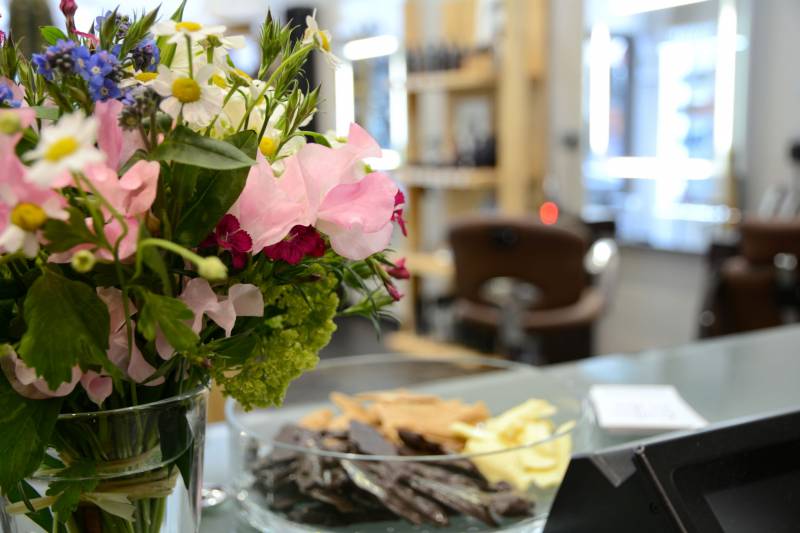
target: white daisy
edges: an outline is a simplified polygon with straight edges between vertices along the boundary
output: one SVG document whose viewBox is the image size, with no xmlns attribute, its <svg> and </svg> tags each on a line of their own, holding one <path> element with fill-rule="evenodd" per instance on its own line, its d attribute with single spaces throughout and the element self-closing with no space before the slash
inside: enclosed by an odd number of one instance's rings
<svg viewBox="0 0 800 533">
<path fill-rule="evenodd" d="M 303 44 L 314 44 L 323 54 L 330 63 L 334 66 L 338 65 L 340 61 L 332 52 L 332 37 L 329 31 L 320 29 L 316 20 L 316 9 L 311 16 L 306 17 L 306 27 L 303 40 Z"/>
<path fill-rule="evenodd" d="M 122 80 L 118 86 L 122 89 L 138 86 L 151 86 L 157 77 L 157 72 L 141 71 L 136 71 L 129 77 Z"/>
<path fill-rule="evenodd" d="M 196 72 L 194 78 L 180 75 L 161 64 L 158 70 L 158 77 L 153 83 L 152 88 L 165 99 L 161 102 L 161 109 L 175 119 L 182 113 L 183 117 L 191 126 L 200 127 L 207 126 L 220 113 L 224 99 L 223 91 L 217 86 L 208 84 L 209 80 L 216 70 L 212 65 L 205 65 Z"/>
<path fill-rule="evenodd" d="M 62 208 L 63 201 L 59 195 L 52 190 L 39 188 L 35 185 L 29 184 L 25 187 L 13 187 L 3 183 L 0 187 L 0 201 L 3 205 L 0 209 L 8 218 L 0 222 L 0 226 L 5 225 L 4 230 L 0 234 L 0 248 L 9 253 L 15 253 L 21 250 L 26 257 L 33 258 L 38 254 L 39 246 L 38 232 L 48 219 L 56 219 L 65 220 L 68 216 L 67 212 Z"/>
<path fill-rule="evenodd" d="M 184 21 L 178 22 L 170 20 L 166 20 L 156 24 L 153 29 L 153 33 L 157 36 L 169 36 L 168 43 L 175 44 L 185 41 L 187 35 L 193 43 L 206 39 L 211 35 L 219 39 L 223 38 L 226 27 L 221 25 L 215 26 L 205 26 L 201 23 L 189 21 Z"/>
<path fill-rule="evenodd" d="M 97 123 L 93 117 L 86 117 L 80 110 L 64 116 L 55 124 L 44 128 L 37 147 L 23 156 L 26 161 L 32 163 L 27 175 L 27 180 L 42 186 L 63 186 L 65 173 L 83 171 L 87 165 L 100 163 L 105 160 L 105 155 L 95 147 Z"/>
</svg>

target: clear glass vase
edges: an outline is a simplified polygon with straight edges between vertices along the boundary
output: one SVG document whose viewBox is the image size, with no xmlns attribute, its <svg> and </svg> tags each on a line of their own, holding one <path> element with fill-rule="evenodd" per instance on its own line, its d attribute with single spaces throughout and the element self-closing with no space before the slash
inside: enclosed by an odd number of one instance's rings
<svg viewBox="0 0 800 533">
<path fill-rule="evenodd" d="M 189 533 L 199 531 L 203 455 L 208 389 L 202 388 L 157 402 L 119 409 L 89 413 L 61 414 L 57 421 L 51 447 L 43 465 L 24 485 L 27 499 L 17 496 L 18 501 L 6 502 L 4 518 L 16 527 L 16 533 L 45 530 L 72 533 Z M 58 514 L 59 505 L 45 493 L 52 487 L 79 487 L 80 498 L 74 511 Z"/>
</svg>

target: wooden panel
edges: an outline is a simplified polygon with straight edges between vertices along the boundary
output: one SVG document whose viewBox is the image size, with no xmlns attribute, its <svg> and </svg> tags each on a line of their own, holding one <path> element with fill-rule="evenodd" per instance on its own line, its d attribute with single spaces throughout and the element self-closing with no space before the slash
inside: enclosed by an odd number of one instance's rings
<svg viewBox="0 0 800 533">
<path fill-rule="evenodd" d="M 405 27 L 405 44 L 407 49 L 417 49 L 423 47 L 424 41 L 422 19 L 424 12 L 424 0 L 407 0 L 404 7 Z"/>
<path fill-rule="evenodd" d="M 409 185 L 420 187 L 438 189 L 479 189 L 494 188 L 497 184 L 497 173 L 495 167 L 436 167 L 410 166 L 404 168 L 400 174 L 401 181 Z"/>
<path fill-rule="evenodd" d="M 410 92 L 451 91 L 477 91 L 493 89 L 497 81 L 496 73 L 491 69 L 474 69 L 452 70 L 436 72 L 413 73 L 408 75 L 406 82 L 406 89 Z"/>
<path fill-rule="evenodd" d="M 548 32 L 549 10 L 548 0 L 525 0 L 525 17 L 528 21 L 528 30 L 525 35 L 526 40 L 525 45 L 528 57 L 527 61 L 529 74 L 534 80 L 540 80 L 546 77 L 547 65 L 549 36 Z"/>
</svg>

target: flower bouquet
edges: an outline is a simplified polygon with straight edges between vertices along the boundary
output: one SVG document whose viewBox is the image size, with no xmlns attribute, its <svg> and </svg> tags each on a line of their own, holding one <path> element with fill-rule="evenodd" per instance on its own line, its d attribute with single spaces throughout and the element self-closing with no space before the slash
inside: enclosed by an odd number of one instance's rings
<svg viewBox="0 0 800 533">
<path fill-rule="evenodd" d="M 183 20 L 185 0 L 171 17 L 159 21 L 158 10 L 129 17 L 115 11 L 100 16 L 86 32 L 74 27 L 75 2 L 62 0 L 66 29 L 40 28 L 47 48 L 29 58 L 21 57 L 12 36 L 3 35 L 0 56 L 0 424 L 0 489 L 5 500 L 0 516 L 26 517 L 48 531 L 141 533 L 197 530 L 206 388 L 212 380 L 245 407 L 279 405 L 290 382 L 317 364 L 317 352 L 331 340 L 336 315 L 363 315 L 377 322 L 383 308 L 401 297 L 391 279 L 408 276 L 402 264 L 391 264 L 384 255 L 396 223 L 402 227 L 403 195 L 387 175 L 372 171 L 363 160 L 381 155 L 377 143 L 355 124 L 345 140 L 303 130 L 316 111 L 318 91 L 305 88 L 298 77 L 313 50 L 332 57 L 329 37 L 310 16 L 304 39 L 292 40 L 292 29 L 268 17 L 260 31 L 261 65 L 252 76 L 236 67 L 228 52 L 244 45 L 244 38 L 225 35 L 225 28 Z"/>
</svg>

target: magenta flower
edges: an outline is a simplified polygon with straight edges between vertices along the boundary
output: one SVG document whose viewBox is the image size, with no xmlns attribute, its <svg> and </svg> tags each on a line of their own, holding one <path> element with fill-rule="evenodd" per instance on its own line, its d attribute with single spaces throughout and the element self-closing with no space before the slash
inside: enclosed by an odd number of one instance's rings
<svg viewBox="0 0 800 533">
<path fill-rule="evenodd" d="M 399 280 L 404 280 L 410 278 L 410 274 L 406 266 L 405 267 L 406 259 L 402 258 L 397 260 L 394 266 L 386 269 L 386 272 L 392 277 Z"/>
<path fill-rule="evenodd" d="M 404 218 L 405 197 L 402 191 L 398 189 L 398 190 L 395 196 L 395 209 L 392 216 L 392 220 L 397 223 L 400 228 L 402 232 L 403 236 L 407 237 L 407 231 L 406 222 Z"/>
<path fill-rule="evenodd" d="M 208 248 L 216 246 L 230 252 L 232 257 L 232 266 L 236 269 L 241 269 L 246 265 L 249 252 L 253 250 L 253 241 L 250 235 L 241 228 L 239 221 L 234 215 L 226 214 L 218 224 L 214 232 L 201 243 L 200 248 Z"/>
<path fill-rule="evenodd" d="M 397 288 L 393 283 L 387 281 L 384 284 L 387 291 L 394 301 L 400 301 L 404 296 Z"/>
<path fill-rule="evenodd" d="M 61 0 L 60 5 L 60 10 L 66 17 L 70 17 L 74 16 L 78 8 L 78 6 L 75 0 Z"/>
<path fill-rule="evenodd" d="M 292 265 L 299 263 L 305 256 L 318 257 L 322 257 L 325 252 L 325 243 L 318 231 L 310 226 L 302 226 L 298 225 L 293 228 L 285 239 L 280 242 L 270 246 L 265 247 L 263 251 L 266 256 L 274 261 L 280 260 Z"/>
</svg>

